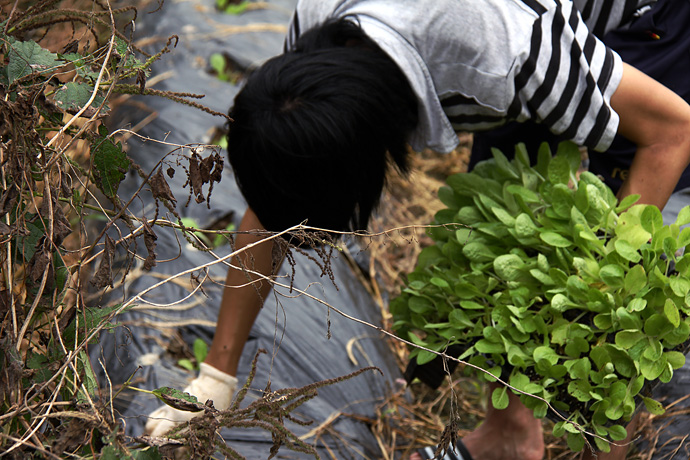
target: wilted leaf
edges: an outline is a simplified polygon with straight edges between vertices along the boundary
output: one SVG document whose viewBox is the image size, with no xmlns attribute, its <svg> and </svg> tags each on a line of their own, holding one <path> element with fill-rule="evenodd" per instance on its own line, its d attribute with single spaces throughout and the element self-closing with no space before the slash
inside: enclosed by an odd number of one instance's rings
<svg viewBox="0 0 690 460">
<path fill-rule="evenodd" d="M 166 404 L 178 410 L 192 412 L 198 412 L 203 410 L 206 406 L 198 401 L 196 397 L 182 391 L 169 387 L 162 387 L 152 391 L 153 394 Z"/>
<path fill-rule="evenodd" d="M 155 174 L 153 174 L 149 180 L 149 184 L 153 195 L 156 199 L 164 199 L 170 201 L 174 205 L 176 204 L 176 200 L 168 184 L 163 175 L 162 167 L 160 167 Z"/>
<path fill-rule="evenodd" d="M 157 236 L 151 227 L 146 220 L 143 221 L 144 235 L 144 240 L 148 253 L 143 266 L 144 270 L 148 271 L 156 265 L 156 256 L 155 252 Z"/>
<path fill-rule="evenodd" d="M 115 253 L 115 244 L 109 235 L 105 234 L 105 241 L 104 250 L 99 267 L 91 282 L 96 288 L 100 289 L 106 286 L 113 287 L 113 281 L 112 264 Z"/>
</svg>

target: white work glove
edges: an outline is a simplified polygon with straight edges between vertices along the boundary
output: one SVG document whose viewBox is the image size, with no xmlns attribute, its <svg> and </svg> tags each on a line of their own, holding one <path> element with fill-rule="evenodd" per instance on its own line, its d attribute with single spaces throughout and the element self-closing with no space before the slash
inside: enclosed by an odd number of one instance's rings
<svg viewBox="0 0 690 460">
<path fill-rule="evenodd" d="M 205 363 L 201 363 L 199 375 L 183 391 L 196 397 L 199 402 L 203 404 L 208 400 L 212 400 L 215 408 L 219 410 L 225 410 L 230 407 L 238 381 L 235 377 L 225 373 Z M 202 412 L 181 411 L 167 405 L 157 409 L 151 413 L 145 427 L 145 432 L 151 436 L 161 436 L 177 425 L 190 420 Z"/>
</svg>

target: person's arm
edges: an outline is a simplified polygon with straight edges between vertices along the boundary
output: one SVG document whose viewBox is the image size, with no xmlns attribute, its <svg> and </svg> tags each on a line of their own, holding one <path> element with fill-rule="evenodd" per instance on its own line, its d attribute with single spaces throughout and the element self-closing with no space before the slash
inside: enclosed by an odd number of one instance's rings
<svg viewBox="0 0 690 460">
<path fill-rule="evenodd" d="M 211 399 L 218 410 L 225 410 L 230 406 L 237 384 L 236 374 L 239 360 L 253 324 L 271 288 L 270 283 L 259 276 L 250 274 L 246 270 L 257 272 L 267 276 L 272 275 L 273 266 L 272 261 L 273 242 L 269 241 L 249 248 L 231 262 L 227 277 L 214 338 L 207 357 L 201 365 L 198 377 L 191 381 L 184 391 L 196 396 L 201 402 Z M 178 424 L 189 420 L 200 412 L 180 411 L 164 404 L 150 414 L 144 431 L 152 436 L 161 436 Z M 263 229 L 252 209 L 248 209 L 240 223 L 239 232 L 247 232 Z M 235 250 L 261 240 L 261 236 L 249 233 L 238 233 L 236 240 Z"/>
<path fill-rule="evenodd" d="M 214 338 L 205 362 L 210 365 L 228 374 L 235 376 L 242 351 L 253 324 L 263 304 L 271 289 L 270 283 L 264 280 L 250 283 L 250 279 L 255 280 L 260 278 L 241 269 L 230 267 L 228 271 Z M 272 258 L 273 242 L 269 241 L 244 251 L 239 257 L 231 263 L 235 267 L 243 267 L 267 276 L 272 275 Z M 239 226 L 239 232 L 264 229 L 253 211 L 248 208 Z M 236 250 L 262 239 L 263 237 L 248 233 L 238 233 L 235 242 Z"/>
<path fill-rule="evenodd" d="M 618 132 L 637 145 L 638 149 L 630 169 L 628 178 L 619 191 L 619 198 L 632 194 L 640 194 L 642 203 L 655 205 L 659 208 L 663 208 L 674 189 L 682 173 L 690 162 L 690 106 L 679 96 L 667 88 L 631 66 L 624 64 L 624 70 L 621 82 L 611 99 L 611 107 L 621 116 Z"/>
</svg>

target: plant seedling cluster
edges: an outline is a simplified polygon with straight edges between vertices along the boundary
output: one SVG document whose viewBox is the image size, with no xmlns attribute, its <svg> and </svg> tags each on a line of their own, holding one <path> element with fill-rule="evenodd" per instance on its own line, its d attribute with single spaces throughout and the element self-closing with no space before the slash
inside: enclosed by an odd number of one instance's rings
<svg viewBox="0 0 690 460">
<path fill-rule="evenodd" d="M 619 203 L 613 193 L 592 172 L 577 174 L 581 159 L 577 146 L 564 142 L 554 158 L 546 144 L 540 149 L 536 165 L 531 167 L 525 147 L 518 144 L 514 161 L 495 150 L 493 159 L 479 164 L 473 172 L 451 176 L 438 195 L 447 207 L 436 214 L 436 225 L 428 231 L 436 244 L 423 250 L 402 294 L 390 303 L 397 335 L 436 352 L 458 343 L 465 350 L 459 358 L 486 371 L 478 376 L 490 382 L 499 377 L 513 387 L 538 398 L 520 393 L 521 401 L 541 418 L 552 408 L 559 412 L 553 432 L 557 437 L 566 434 L 569 448 L 579 452 L 586 442 L 582 430 L 598 435 L 592 438 L 599 450 L 609 452 L 608 440 L 619 441 L 626 437 L 624 426 L 642 402 L 652 414 L 663 413 L 663 406 L 646 395 L 653 382 L 667 382 L 686 360 L 682 350 L 690 335 L 690 257 L 682 253 L 690 241 L 690 208 L 683 208 L 674 224 L 664 226 L 660 209 L 650 205 L 635 205 L 640 196 L 628 196 Z M 491 402 L 498 409 L 508 406 L 508 388 L 495 389 Z M 410 354 L 420 365 L 437 357 L 432 353 L 415 347 Z"/>
</svg>

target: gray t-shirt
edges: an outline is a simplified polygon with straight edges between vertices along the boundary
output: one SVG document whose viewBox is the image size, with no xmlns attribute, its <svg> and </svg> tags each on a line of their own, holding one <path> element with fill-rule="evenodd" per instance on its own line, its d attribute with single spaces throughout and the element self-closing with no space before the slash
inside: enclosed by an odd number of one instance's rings
<svg viewBox="0 0 690 460">
<path fill-rule="evenodd" d="M 476 131 L 497 127 L 509 120 L 523 121 L 532 119 L 545 124 L 555 133 L 595 150 L 604 150 L 610 145 L 618 127 L 618 115 L 610 108 L 610 98 L 620 82 L 623 67 L 620 57 L 597 39 L 588 26 L 602 34 L 628 20 L 639 6 L 651 2 L 641 0 L 418 0 L 299 0 L 286 42 L 286 49 L 290 50 L 300 33 L 316 26 L 329 19 L 346 17 L 360 24 L 366 34 L 378 44 L 398 65 L 407 77 L 419 101 L 420 121 L 409 141 L 414 150 L 427 148 L 446 153 L 458 145 L 456 131 Z"/>
</svg>

